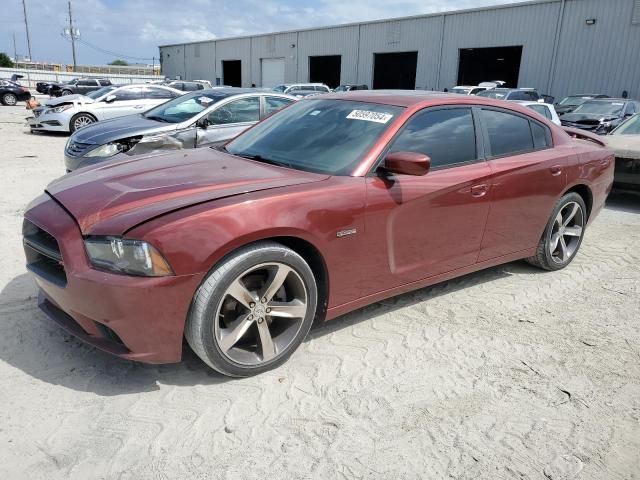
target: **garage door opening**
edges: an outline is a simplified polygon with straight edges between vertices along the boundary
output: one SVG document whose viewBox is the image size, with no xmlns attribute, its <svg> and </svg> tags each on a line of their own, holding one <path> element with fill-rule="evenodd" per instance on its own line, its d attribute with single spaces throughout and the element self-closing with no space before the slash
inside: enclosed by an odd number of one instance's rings
<svg viewBox="0 0 640 480">
<path fill-rule="evenodd" d="M 324 83 L 331 88 L 335 88 L 340 84 L 341 68 L 341 55 L 331 55 L 327 56 L 309 56 L 309 76 L 310 82 Z"/>
<path fill-rule="evenodd" d="M 273 87 L 284 83 L 285 69 L 285 65 L 284 58 L 266 59 L 267 58 L 261 60 L 261 87 Z"/>
<path fill-rule="evenodd" d="M 374 68 L 373 89 L 415 89 L 418 52 L 398 52 L 396 53 L 378 53 L 374 54 Z"/>
<path fill-rule="evenodd" d="M 238 87 L 242 87 L 241 78 L 241 60 L 222 60 L 223 80 L 223 84 L 229 86 Z"/>
<path fill-rule="evenodd" d="M 458 85 L 477 85 L 481 82 L 497 80 L 501 80 L 506 82 L 506 87 L 517 88 L 518 84 L 520 66 L 523 46 L 510 46 L 508 47 L 474 48 L 460 49 L 458 76 Z"/>
</svg>

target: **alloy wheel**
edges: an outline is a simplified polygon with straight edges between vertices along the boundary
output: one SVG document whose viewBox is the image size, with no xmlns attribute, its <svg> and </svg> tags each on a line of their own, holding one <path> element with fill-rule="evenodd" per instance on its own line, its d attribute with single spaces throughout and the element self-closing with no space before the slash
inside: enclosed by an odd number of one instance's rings
<svg viewBox="0 0 640 480">
<path fill-rule="evenodd" d="M 585 217 L 582 207 L 577 202 L 570 202 L 563 206 L 560 210 L 555 218 L 551 232 L 549 244 L 549 250 L 552 260 L 556 263 L 565 263 L 575 254 L 580 244 L 581 238 L 585 227 L 584 223 Z"/>
<path fill-rule="evenodd" d="M 13 106 L 16 105 L 17 101 L 17 97 L 14 95 L 10 93 L 6 94 L 5 94 L 3 98 L 4 103 L 9 106 Z"/>
<path fill-rule="evenodd" d="M 61 96 L 64 96 L 71 95 L 71 92 L 67 90 L 64 90 L 61 92 Z"/>
<path fill-rule="evenodd" d="M 74 129 L 76 130 L 91 124 L 95 122 L 92 118 L 87 115 L 79 115 L 74 121 Z"/>
<path fill-rule="evenodd" d="M 244 365 L 256 366 L 271 361 L 286 351 L 288 346 L 294 341 L 303 324 L 308 308 L 308 296 L 304 282 L 298 273 L 288 265 L 277 262 L 259 264 L 247 270 L 237 277 L 226 290 L 219 304 L 214 321 L 214 338 L 223 355 L 234 362 Z"/>
</svg>

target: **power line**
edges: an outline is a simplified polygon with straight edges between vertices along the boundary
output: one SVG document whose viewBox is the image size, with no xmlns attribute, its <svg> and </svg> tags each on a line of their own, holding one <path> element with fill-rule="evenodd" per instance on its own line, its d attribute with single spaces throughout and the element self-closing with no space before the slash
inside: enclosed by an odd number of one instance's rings
<svg viewBox="0 0 640 480">
<path fill-rule="evenodd" d="M 102 48 L 92 44 L 81 38 L 76 40 L 83 45 L 98 51 L 121 58 L 126 58 L 136 60 L 151 60 L 155 57 L 138 57 L 116 52 Z"/>
</svg>

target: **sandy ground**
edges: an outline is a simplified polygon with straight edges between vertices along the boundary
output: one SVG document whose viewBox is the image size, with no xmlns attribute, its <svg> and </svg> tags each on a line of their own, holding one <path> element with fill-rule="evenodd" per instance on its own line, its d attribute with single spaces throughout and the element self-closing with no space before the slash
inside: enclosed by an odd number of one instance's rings
<svg viewBox="0 0 640 480">
<path fill-rule="evenodd" d="M 46 183 L 63 172 L 62 152 L 65 136 L 30 135 L 23 125 L 24 107 L 0 107 L 0 400 L 0 479 L 8 479 L 285 479 L 310 478 L 333 479 L 638 479 L 640 470 L 640 198 L 616 194 L 588 232 L 581 251 L 569 269 L 547 274 L 518 261 L 376 304 L 317 328 L 285 366 L 255 378 L 230 381 L 211 372 L 191 353 L 177 365 L 149 366 L 119 360 L 88 347 L 61 331 L 36 309 L 34 284 L 25 272 L 20 234 L 21 218 L 25 205 L 42 190 Z"/>
</svg>

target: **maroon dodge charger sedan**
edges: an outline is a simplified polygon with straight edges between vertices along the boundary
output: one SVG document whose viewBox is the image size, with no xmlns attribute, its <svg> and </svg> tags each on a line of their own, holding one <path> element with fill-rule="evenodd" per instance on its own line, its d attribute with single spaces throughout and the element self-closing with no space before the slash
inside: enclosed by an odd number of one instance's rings
<svg viewBox="0 0 640 480">
<path fill-rule="evenodd" d="M 90 344 L 126 359 L 155 363 L 180 361 L 184 337 L 202 360 L 221 373 L 232 376 L 254 375 L 282 364 L 303 341 L 314 319 L 328 320 L 372 302 L 498 264 L 523 259 L 548 271 L 566 267 L 577 254 L 586 228 L 602 208 L 613 181 L 613 155 L 595 136 L 574 130 L 569 134 L 528 108 L 496 100 L 425 92 L 358 91 L 301 100 L 253 127 L 220 149 L 201 149 L 122 159 L 74 172 L 51 183 L 25 214 L 23 233 L 28 269 L 33 273 L 40 290 L 39 306 L 52 320 Z"/>
</svg>

